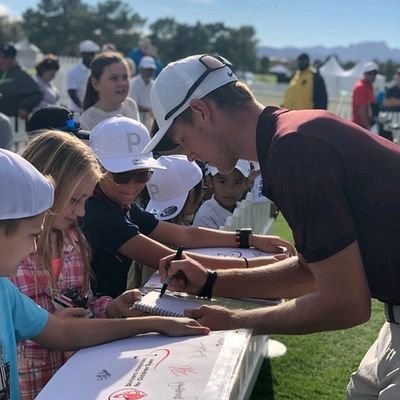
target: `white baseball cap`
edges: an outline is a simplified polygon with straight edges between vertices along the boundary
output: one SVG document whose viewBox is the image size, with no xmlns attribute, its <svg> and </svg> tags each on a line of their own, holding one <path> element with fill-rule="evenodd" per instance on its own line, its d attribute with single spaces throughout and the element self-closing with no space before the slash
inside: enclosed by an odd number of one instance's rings
<svg viewBox="0 0 400 400">
<path fill-rule="evenodd" d="M 200 99 L 216 89 L 230 82 L 233 82 L 238 80 L 225 59 L 205 54 L 190 56 L 168 64 L 160 73 L 154 82 L 150 94 L 150 98 L 156 122 L 158 126 L 158 131 L 151 140 L 149 144 L 145 147 L 144 152 L 152 151 L 160 143 L 159 149 L 164 144 L 159 142 L 163 139 L 164 143 L 169 140 L 165 135 L 175 118 L 188 108 L 192 99 Z M 187 96 L 191 90 L 194 92 Z"/>
<path fill-rule="evenodd" d="M 240 158 L 235 166 L 235 167 L 244 177 L 248 178 L 250 174 L 251 168 L 249 161 L 241 159 Z M 209 165 L 207 169 L 207 173 L 213 176 L 220 172 L 219 171 L 217 167 L 212 167 L 214 166 Z"/>
<path fill-rule="evenodd" d="M 92 130 L 90 136 L 90 147 L 103 167 L 108 171 L 116 173 L 140 169 L 150 168 L 157 169 L 166 169 L 158 161 L 154 159 L 151 152 L 144 154 L 142 152 L 145 146 L 149 142 L 150 138 L 147 128 L 141 123 L 132 119 L 118 115 L 105 120 L 96 125 Z"/>
<path fill-rule="evenodd" d="M 156 64 L 154 58 L 150 56 L 143 56 L 140 61 L 139 64 L 139 68 L 148 69 L 156 69 Z"/>
<path fill-rule="evenodd" d="M 365 63 L 363 67 L 363 73 L 367 73 L 375 71 L 378 72 L 379 68 L 377 64 L 376 63 L 372 61 L 369 61 Z"/>
<path fill-rule="evenodd" d="M 146 185 L 150 196 L 150 200 L 146 208 L 147 211 L 155 215 L 158 220 L 168 220 L 173 218 L 179 214 L 184 206 L 190 190 L 194 187 L 201 181 L 203 176 L 201 168 L 194 162 L 190 162 L 185 155 L 171 155 L 169 156 L 162 156 L 157 159 L 167 169 L 154 171 L 153 175 L 150 180 Z"/>
<path fill-rule="evenodd" d="M 53 205 L 54 197 L 54 189 L 50 181 L 46 178 L 31 164 L 26 160 L 17 154 L 8 150 L 0 149 L 0 220 L 27 218 L 43 213 Z"/>
<path fill-rule="evenodd" d="M 81 53 L 95 53 L 100 51 L 100 47 L 98 44 L 91 40 L 83 40 L 79 45 L 79 49 Z"/>
</svg>

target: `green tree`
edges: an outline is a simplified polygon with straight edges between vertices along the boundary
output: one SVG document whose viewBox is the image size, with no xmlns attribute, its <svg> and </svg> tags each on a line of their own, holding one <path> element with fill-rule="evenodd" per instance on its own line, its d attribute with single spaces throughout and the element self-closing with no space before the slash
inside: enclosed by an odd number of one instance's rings
<svg viewBox="0 0 400 400">
<path fill-rule="evenodd" d="M 6 15 L 0 15 L 0 42 L 17 42 L 23 38 L 24 34 L 22 25 L 22 21 L 17 20 L 13 19 Z"/>
<path fill-rule="evenodd" d="M 145 22 L 128 4 L 118 0 L 107 0 L 99 3 L 93 7 L 87 5 L 80 0 L 41 0 L 36 9 L 30 7 L 23 15 L 24 21 L 23 25 L 29 40 L 40 48 L 45 53 L 49 52 L 66 55 L 79 55 L 78 45 L 81 40 L 90 39 L 101 45 L 107 42 L 113 42 L 120 51 L 124 52 L 135 46 L 138 40 L 140 29 Z"/>
</svg>

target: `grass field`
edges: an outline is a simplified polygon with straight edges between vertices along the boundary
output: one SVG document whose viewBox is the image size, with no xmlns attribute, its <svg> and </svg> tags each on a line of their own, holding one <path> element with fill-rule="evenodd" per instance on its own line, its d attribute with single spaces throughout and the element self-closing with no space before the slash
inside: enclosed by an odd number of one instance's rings
<svg viewBox="0 0 400 400">
<path fill-rule="evenodd" d="M 351 329 L 331 332 L 297 336 L 274 335 L 273 338 L 283 343 L 287 348 L 287 352 L 284 356 L 270 360 L 266 359 L 263 364 L 252 394 L 250 398 L 252 400 L 343 400 L 349 376 L 356 369 L 364 354 L 375 339 L 384 320 L 383 307 L 381 303 L 374 301 L 373 306 L 372 317 L 368 323 Z M 273 233 L 291 240 L 290 230 L 283 218 L 279 216 L 273 227 Z"/>
</svg>

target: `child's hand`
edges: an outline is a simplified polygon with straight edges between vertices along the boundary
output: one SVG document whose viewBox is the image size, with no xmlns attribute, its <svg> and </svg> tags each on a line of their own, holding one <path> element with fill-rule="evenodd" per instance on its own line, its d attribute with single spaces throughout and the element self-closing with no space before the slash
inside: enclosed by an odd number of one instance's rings
<svg viewBox="0 0 400 400">
<path fill-rule="evenodd" d="M 132 289 L 126 291 L 122 294 L 110 302 L 107 307 L 106 314 L 108 318 L 127 317 L 133 317 L 145 315 L 142 312 L 131 308 L 134 303 L 142 298 L 141 292 L 137 289 Z"/>
</svg>

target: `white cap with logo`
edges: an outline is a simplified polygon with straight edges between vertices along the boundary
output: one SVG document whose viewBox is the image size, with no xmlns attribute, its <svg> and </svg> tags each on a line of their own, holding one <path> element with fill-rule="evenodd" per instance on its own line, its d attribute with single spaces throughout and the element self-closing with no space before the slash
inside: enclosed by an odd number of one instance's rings
<svg viewBox="0 0 400 400">
<path fill-rule="evenodd" d="M 0 206 L 0 220 L 27 218 L 38 215 L 46 211 L 53 205 L 54 197 L 54 190 L 53 186 L 48 179 L 43 176 L 35 167 L 26 160 L 17 154 L 8 150 L 0 149 L 0 191 L 1 195 Z"/>
<path fill-rule="evenodd" d="M 251 168 L 249 161 L 241 159 L 240 158 L 235 166 L 235 168 L 246 178 L 248 178 L 250 174 Z M 217 167 L 212 167 L 214 166 L 209 165 L 207 169 L 207 173 L 213 176 L 215 176 L 219 171 Z"/>
<path fill-rule="evenodd" d="M 144 152 L 148 152 L 154 149 L 162 139 L 176 117 L 189 107 L 190 103 L 193 99 L 200 99 L 216 89 L 230 82 L 233 82 L 238 80 L 225 60 L 221 57 L 216 57 L 204 54 L 198 55 L 190 56 L 168 64 L 160 73 L 154 82 L 150 94 L 150 98 L 156 122 L 159 130 L 151 140 L 149 144 L 145 147 Z M 188 95 L 193 89 L 193 93 Z"/>
<path fill-rule="evenodd" d="M 150 200 L 146 208 L 147 211 L 155 215 L 158 220 L 168 220 L 173 218 L 179 214 L 184 206 L 190 190 L 194 187 L 201 181 L 203 176 L 201 168 L 194 162 L 190 162 L 185 155 L 171 155 L 169 156 L 162 156 L 157 159 L 167 169 L 154 171 L 152 178 L 146 185 L 150 196 Z"/>
<path fill-rule="evenodd" d="M 90 136 L 90 147 L 103 167 L 108 171 L 116 173 L 148 168 L 157 169 L 166 169 L 155 159 L 154 159 L 151 152 L 144 154 L 142 153 L 144 148 L 149 141 L 150 137 L 146 127 L 141 123 L 132 119 L 118 115 L 105 120 L 96 125 L 92 130 Z"/>
</svg>

